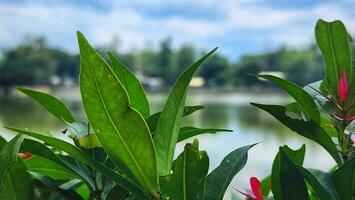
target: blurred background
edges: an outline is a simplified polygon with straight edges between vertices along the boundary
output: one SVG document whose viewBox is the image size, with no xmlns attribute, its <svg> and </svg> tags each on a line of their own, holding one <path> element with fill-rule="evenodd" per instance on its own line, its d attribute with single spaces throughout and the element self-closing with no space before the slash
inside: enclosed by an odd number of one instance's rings
<svg viewBox="0 0 355 200">
<path fill-rule="evenodd" d="M 274 157 L 280 145 L 289 145 L 297 149 L 303 142 L 307 144 L 306 166 L 328 170 L 335 164 L 324 150 L 315 144 L 297 136 L 268 115 L 250 106 L 249 102 L 276 104 L 287 104 L 293 100 L 272 85 L 247 74 L 269 73 L 284 77 L 301 85 L 322 79 L 323 75 L 323 62 L 314 40 L 314 25 L 319 18 L 330 21 L 339 19 L 343 21 L 351 35 L 355 35 L 355 0 L 334 1 L 320 0 L 309 1 L 305 0 L 292 1 L 278 0 L 249 0 L 229 1 L 225 0 L 175 1 L 147 1 L 49 0 L 0 0 L 0 134 L 10 138 L 12 134 L 1 128 L 5 125 L 27 128 L 60 137 L 65 125 L 51 116 L 39 106 L 15 91 L 15 86 L 22 85 L 52 93 L 66 101 L 80 119 L 85 119 L 78 91 L 79 59 L 75 31 L 80 30 L 105 58 L 105 51 L 112 51 L 137 74 L 147 91 L 153 111 L 160 111 L 171 86 L 176 78 L 186 67 L 208 51 L 218 46 L 218 52 L 205 63 L 192 82 L 187 105 L 205 104 L 208 108 L 185 119 L 184 124 L 199 127 L 229 128 L 235 132 L 216 135 L 204 135 L 199 137 L 201 149 L 206 150 L 210 158 L 210 170 L 216 167 L 226 154 L 238 147 L 257 142 L 262 142 L 251 150 L 248 163 L 242 172 L 236 176 L 225 199 L 229 199 L 231 194 L 248 187 L 249 177 L 255 176 L 262 178 L 269 174 Z M 176 154 L 180 153 L 183 146 L 188 140 L 179 145 Z"/>
</svg>

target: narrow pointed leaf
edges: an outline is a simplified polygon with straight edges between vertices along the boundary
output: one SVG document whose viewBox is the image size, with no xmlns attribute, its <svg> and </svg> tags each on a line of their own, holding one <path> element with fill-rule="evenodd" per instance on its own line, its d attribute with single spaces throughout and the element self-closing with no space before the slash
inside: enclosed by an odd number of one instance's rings
<svg viewBox="0 0 355 200">
<path fill-rule="evenodd" d="M 329 82 L 332 91 L 336 94 L 338 88 L 339 82 L 339 78 L 343 69 L 345 69 L 347 73 L 348 77 L 352 77 L 352 60 L 350 44 L 350 38 L 346 29 L 344 25 L 341 21 L 337 20 L 332 22 L 327 22 L 323 20 L 319 20 L 316 25 L 315 33 L 317 44 L 323 56 L 326 66 L 325 70 L 326 74 L 326 78 Z"/>
<path fill-rule="evenodd" d="M 193 144 L 187 144 L 184 149 L 184 150 L 173 163 L 172 174 L 160 178 L 161 188 L 164 199 L 179 200 L 198 200 L 203 199 L 203 193 L 205 181 L 208 172 L 209 164 L 209 159 L 205 151 L 199 151 L 198 140 L 194 140 Z"/>
<path fill-rule="evenodd" d="M 340 197 L 340 199 L 345 200 L 353 200 L 355 196 L 355 157 L 353 157 L 341 166 L 333 173 L 332 178 L 337 192 Z"/>
<path fill-rule="evenodd" d="M 106 177 L 115 181 L 124 188 L 129 191 L 139 196 L 143 199 L 147 199 L 146 193 L 143 192 L 141 188 L 136 185 L 136 184 L 126 177 L 113 171 L 107 167 L 96 161 L 77 147 L 71 144 L 66 142 L 59 139 L 29 131 L 23 130 L 18 129 L 10 127 L 6 127 L 7 129 L 26 135 L 30 136 L 43 141 L 50 145 L 67 153 L 71 156 L 80 161 L 104 174 Z"/>
<path fill-rule="evenodd" d="M 57 118 L 61 120 L 66 122 L 71 123 L 75 122 L 75 119 L 71 112 L 65 104 L 57 98 L 48 94 L 26 88 L 19 87 L 16 89 L 30 97 L 45 108 L 47 110 Z"/>
<path fill-rule="evenodd" d="M 271 81 L 275 84 L 282 88 L 290 95 L 294 98 L 308 116 L 311 119 L 315 122 L 319 124 L 320 120 L 320 115 L 316 104 L 312 98 L 307 92 L 297 85 L 291 82 L 275 76 L 269 75 L 259 75 L 257 76 L 268 80 Z"/>
<path fill-rule="evenodd" d="M 5 176 L 7 172 L 16 161 L 17 159 L 17 154 L 23 141 L 23 136 L 21 135 L 17 135 L 17 136 L 3 146 L 3 147 L 0 151 L 0 187 L 1 187 L 4 180 Z"/>
<path fill-rule="evenodd" d="M 287 146 L 285 147 L 280 147 L 279 152 L 275 158 L 272 169 L 272 183 L 273 187 L 272 191 L 275 199 L 284 200 L 305 200 L 309 199 L 308 191 L 304 180 L 301 173 L 298 170 L 296 165 L 291 160 L 296 160 L 299 164 L 303 163 L 304 153 L 304 145 L 300 150 L 292 152 Z"/>
<path fill-rule="evenodd" d="M 112 69 L 115 74 L 125 88 L 129 96 L 130 102 L 130 106 L 135 109 L 145 118 L 149 116 L 150 114 L 150 110 L 149 103 L 143 88 L 136 76 L 133 73 L 130 69 L 129 69 L 117 58 L 115 56 L 112 52 L 108 52 L 108 57 L 110 58 L 111 64 Z"/>
<path fill-rule="evenodd" d="M 199 60 L 186 69 L 179 77 L 175 83 L 170 93 L 166 103 L 162 112 L 159 119 L 155 133 L 154 138 L 157 153 L 158 173 L 161 177 L 169 174 L 171 167 L 174 154 L 175 148 L 178 138 L 179 130 L 181 123 L 183 115 L 183 111 L 185 106 L 185 101 L 188 88 L 190 82 L 195 72 L 203 63 L 203 62 L 215 52 L 217 48 L 207 54 Z"/>
<path fill-rule="evenodd" d="M 101 144 L 109 156 L 130 178 L 136 182 L 153 196 L 157 196 L 157 171 L 155 151 L 153 141 L 148 127 L 144 119 L 140 113 L 130 107 L 130 101 L 127 93 L 121 82 L 111 68 L 86 40 L 82 34 L 78 31 L 78 41 L 80 49 L 81 72 L 80 75 L 80 89 L 84 107 L 88 118 Z"/>
<path fill-rule="evenodd" d="M 204 192 L 204 200 L 223 200 L 224 195 L 229 185 L 234 177 L 245 165 L 247 161 L 248 155 L 248 150 L 256 144 L 245 146 L 237 149 L 228 154 L 222 161 L 220 165 L 209 174 L 206 181 Z"/>
<path fill-rule="evenodd" d="M 179 132 L 178 141 L 179 142 L 197 135 L 204 134 L 215 134 L 219 132 L 233 132 L 232 130 L 226 129 L 207 128 L 203 128 L 187 127 L 181 127 Z"/>
<path fill-rule="evenodd" d="M 338 152 L 333 142 L 330 137 L 319 125 L 312 121 L 305 121 L 301 120 L 293 119 L 289 117 L 285 114 L 286 110 L 285 107 L 276 105 L 266 105 L 251 103 L 252 105 L 261 109 L 267 112 L 273 116 L 279 121 L 293 131 L 317 143 L 323 147 L 333 158 L 339 165 L 341 162 Z"/>
<path fill-rule="evenodd" d="M 33 182 L 30 176 L 27 172 L 27 170 L 22 160 L 23 159 L 18 159 L 10 168 L 7 172 L 5 177 L 4 182 L 0 189 L 0 199 L 3 200 L 33 200 L 34 198 L 34 189 Z"/>
<path fill-rule="evenodd" d="M 156 113 L 155 113 L 146 118 L 146 121 L 148 125 L 151 132 L 152 133 L 154 133 L 156 129 L 161 113 L 162 112 L 158 112 Z M 183 113 L 183 117 L 187 116 L 197 111 L 205 108 L 206 107 L 201 105 L 197 105 L 195 106 L 185 106 Z"/>
</svg>

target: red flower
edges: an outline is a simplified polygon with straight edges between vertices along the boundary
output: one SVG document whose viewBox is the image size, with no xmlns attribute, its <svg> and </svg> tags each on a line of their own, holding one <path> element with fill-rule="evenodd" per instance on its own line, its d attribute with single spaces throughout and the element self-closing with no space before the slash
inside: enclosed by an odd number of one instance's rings
<svg viewBox="0 0 355 200">
<path fill-rule="evenodd" d="M 340 100 L 344 103 L 346 102 L 348 95 L 348 81 L 345 69 L 343 69 L 342 74 L 340 78 L 339 83 L 338 93 Z"/>
<path fill-rule="evenodd" d="M 251 190 L 249 190 L 245 193 L 237 190 L 238 192 L 242 194 L 247 198 L 255 200 L 264 200 L 264 198 L 261 192 L 261 184 L 259 180 L 255 177 L 251 177 L 250 180 L 250 182 Z"/>
<path fill-rule="evenodd" d="M 33 156 L 32 155 L 31 153 L 25 153 L 27 152 L 23 153 L 22 153 L 21 157 L 23 158 L 21 159 L 25 159 L 24 160 L 29 158 Z"/>
</svg>

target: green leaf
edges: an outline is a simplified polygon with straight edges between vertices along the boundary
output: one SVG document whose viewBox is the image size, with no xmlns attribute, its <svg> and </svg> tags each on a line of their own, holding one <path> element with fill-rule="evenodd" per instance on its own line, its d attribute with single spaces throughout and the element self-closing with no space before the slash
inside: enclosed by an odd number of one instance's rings
<svg viewBox="0 0 355 200">
<path fill-rule="evenodd" d="M 67 168 L 60 165 L 55 162 L 42 157 L 36 156 L 32 156 L 32 157 L 26 160 L 25 159 L 25 164 L 28 170 L 34 172 L 35 172 L 44 176 L 48 176 L 52 178 L 53 179 L 68 179 L 79 178 L 75 175 L 69 170 Z"/>
<path fill-rule="evenodd" d="M 350 44 L 350 39 L 347 31 L 344 25 L 341 21 L 337 20 L 332 22 L 328 22 L 321 20 L 319 20 L 316 25 L 315 32 L 316 40 L 325 62 L 326 68 L 325 70 L 326 74 L 326 78 L 329 82 L 333 94 L 337 94 L 339 79 L 343 69 L 345 69 L 347 73 L 348 77 L 352 77 L 352 60 Z"/>
<path fill-rule="evenodd" d="M 127 190 L 139 196 L 143 199 L 147 199 L 147 195 L 133 182 L 129 179 L 124 176 L 113 171 L 107 167 L 96 161 L 88 155 L 83 152 L 82 150 L 71 144 L 66 142 L 59 139 L 44 135 L 29 131 L 23 130 L 18 129 L 10 127 L 6 127 L 7 129 L 23 134 L 30 136 L 43 141 L 50 145 L 67 153 L 71 156 L 80 161 L 102 173 L 107 177 L 115 182 Z"/>
<path fill-rule="evenodd" d="M 102 146 L 97 137 L 95 134 L 88 134 L 88 135 L 78 139 L 73 139 L 75 144 L 80 147 L 82 147 L 88 149 L 92 149 L 98 147 L 102 147 Z"/>
<path fill-rule="evenodd" d="M 7 172 L 5 177 L 4 182 L 0 190 L 0 199 L 7 200 L 33 200 L 34 198 L 34 189 L 32 180 L 29 174 L 25 171 L 28 171 L 23 163 L 22 159 L 18 159 L 10 168 Z"/>
<path fill-rule="evenodd" d="M 222 161 L 220 165 L 209 174 L 206 180 L 205 188 L 204 193 L 204 200 L 222 200 L 225 193 L 230 183 L 234 177 L 245 165 L 247 161 L 248 154 L 248 150 L 256 144 L 245 146 L 237 149 L 228 154 Z"/>
<path fill-rule="evenodd" d="M 271 177 L 272 184 L 272 188 L 273 194 L 275 199 L 284 200 L 305 200 L 309 199 L 308 191 L 305 183 L 301 174 L 294 163 L 302 165 L 304 157 L 305 149 L 304 144 L 299 150 L 295 151 L 292 150 L 286 146 L 279 148 L 279 151 L 275 158 L 272 169 L 272 179 Z"/>
<path fill-rule="evenodd" d="M 293 131 L 311 140 L 316 142 L 324 148 L 333 158 L 339 165 L 341 162 L 338 152 L 333 142 L 330 137 L 319 125 L 312 121 L 305 121 L 301 120 L 293 119 L 289 117 L 285 114 L 286 110 L 285 107 L 276 105 L 266 105 L 251 103 L 252 105 L 261 109 L 267 112 L 273 116 L 279 121 Z"/>
<path fill-rule="evenodd" d="M 314 122 L 319 123 L 320 121 L 320 115 L 317 106 L 310 95 L 300 87 L 297 85 L 289 81 L 270 75 L 257 75 L 260 77 L 268 80 L 273 82 L 275 84 L 282 88 L 290 94 L 298 103 L 302 108 L 308 117 L 314 121 Z"/>
<path fill-rule="evenodd" d="M 5 176 L 7 172 L 16 161 L 17 159 L 17 154 L 23 141 L 23 136 L 21 135 L 17 135 L 17 136 L 3 146 L 3 147 L 0 151 L 0 187 L 2 186 Z"/>
<path fill-rule="evenodd" d="M 215 52 L 218 49 L 216 48 L 186 69 L 179 77 L 175 83 L 170 93 L 160 117 L 157 126 L 154 136 L 154 140 L 156 148 L 158 169 L 158 173 L 161 177 L 169 174 L 171 167 L 175 149 L 178 139 L 179 131 L 183 115 L 183 111 L 185 106 L 185 101 L 188 88 L 190 82 L 195 72 L 203 62 Z"/>
<path fill-rule="evenodd" d="M 345 200 L 350 200 L 354 199 L 355 193 L 355 157 L 353 157 L 341 166 L 333 173 L 332 178 L 337 192 L 340 197 L 340 199 Z"/>
<path fill-rule="evenodd" d="M 82 200 L 83 198 L 73 190 L 69 189 L 65 190 L 59 187 L 59 185 L 55 183 L 55 181 L 48 177 L 46 177 L 34 172 L 30 172 L 32 176 L 41 182 L 47 187 L 59 194 L 59 195 L 65 199 L 70 200 Z"/>
<path fill-rule="evenodd" d="M 150 192 L 152 196 L 157 196 L 157 168 L 155 151 L 153 141 L 148 127 L 143 117 L 134 109 L 130 107 L 130 100 L 125 89 L 111 68 L 97 52 L 90 45 L 81 33 L 78 31 L 78 40 L 80 51 L 81 70 L 80 77 L 80 89 L 84 107 L 88 118 L 95 132 L 97 137 L 108 155 L 123 171 L 128 176 L 146 190 Z"/>
<path fill-rule="evenodd" d="M 338 200 L 339 198 L 336 191 L 331 178 L 331 175 L 327 173 L 317 170 L 310 170 L 306 169 L 301 166 L 297 166 L 298 169 L 305 179 L 313 189 L 319 199 L 326 200 Z"/>
<path fill-rule="evenodd" d="M 105 199 L 106 200 L 124 200 L 129 196 L 129 192 L 121 187 L 122 186 L 116 185 L 110 190 L 110 191 Z"/>
<path fill-rule="evenodd" d="M 117 77 L 125 88 L 128 94 L 130 101 L 130 106 L 138 111 L 145 118 L 149 116 L 150 114 L 150 110 L 149 103 L 142 86 L 136 77 L 131 70 L 130 70 L 117 58 L 115 56 L 112 52 L 108 52 L 108 56 L 110 59 L 113 72 L 115 73 Z"/>
<path fill-rule="evenodd" d="M 192 144 L 186 144 L 184 150 L 173 163 L 172 170 L 173 170 L 172 174 L 160 178 L 161 188 L 162 194 L 164 199 L 179 200 L 196 200 L 203 199 L 203 193 L 205 181 L 208 172 L 209 164 L 209 159 L 205 151 L 199 151 L 198 142 L 196 138 Z"/>
<path fill-rule="evenodd" d="M 265 198 L 266 197 L 268 196 L 270 192 L 271 176 L 267 176 L 266 178 L 262 179 L 261 184 L 261 192 Z"/>
<path fill-rule="evenodd" d="M 233 132 L 232 130 L 226 129 L 207 128 L 202 128 L 188 127 L 181 127 L 179 132 L 178 141 L 179 142 L 197 135 L 209 133 L 211 134 L 215 134 L 219 132 Z"/>
<path fill-rule="evenodd" d="M 34 100 L 41 105 L 56 117 L 61 120 L 66 122 L 71 123 L 75 122 L 75 119 L 70 111 L 66 105 L 61 101 L 57 98 L 48 94 L 33 90 L 26 88 L 19 87 L 16 89 L 30 97 Z"/>
<path fill-rule="evenodd" d="M 162 112 L 158 112 L 151 115 L 147 118 L 146 117 L 146 121 L 148 125 L 151 132 L 152 133 L 154 133 L 156 129 L 161 113 Z M 183 113 L 183 117 L 187 116 L 197 111 L 205 108 L 206 107 L 201 105 L 198 105 L 194 106 L 186 106 L 184 109 Z"/>
</svg>

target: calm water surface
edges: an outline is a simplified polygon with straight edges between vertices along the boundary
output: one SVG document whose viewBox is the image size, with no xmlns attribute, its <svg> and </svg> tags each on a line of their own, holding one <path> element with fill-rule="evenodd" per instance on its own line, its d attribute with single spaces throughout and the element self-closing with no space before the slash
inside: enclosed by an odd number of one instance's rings
<svg viewBox="0 0 355 200">
<path fill-rule="evenodd" d="M 245 168 L 235 177 L 227 195 L 225 199 L 229 199 L 230 194 L 234 188 L 242 190 L 248 186 L 249 177 L 254 176 L 262 178 L 270 174 L 273 159 L 278 150 L 278 146 L 286 144 L 293 148 L 299 148 L 304 142 L 306 145 L 306 151 L 305 166 L 309 168 L 316 168 L 324 170 L 328 170 L 335 164 L 327 153 L 317 145 L 295 134 L 275 120 L 270 115 L 251 106 L 248 102 L 255 102 L 269 104 L 285 104 L 292 101 L 282 94 L 278 93 L 261 91 L 257 92 L 221 92 L 216 90 L 202 91 L 192 90 L 187 100 L 187 105 L 195 105 L 199 104 L 206 105 L 206 109 L 195 113 L 184 119 L 184 125 L 208 128 L 225 128 L 232 129 L 234 133 L 222 133 L 214 135 L 203 135 L 198 137 L 200 142 L 200 149 L 207 151 L 210 159 L 210 170 L 214 169 L 221 161 L 225 155 L 237 148 L 246 145 L 261 142 L 250 151 L 248 162 Z M 38 105 L 27 98 L 24 97 L 0 98 L 0 133 L 10 139 L 13 135 L 1 127 L 5 125 L 9 125 L 33 130 L 63 138 L 63 135 L 59 133 L 66 126 L 62 122 L 53 117 Z M 70 93 L 56 92 L 56 94 L 64 99 L 75 113 L 77 117 L 83 119 L 85 118 L 79 96 L 73 94 L 78 91 L 75 90 Z M 158 94 L 150 94 L 149 98 L 152 103 L 151 107 L 154 112 L 161 110 L 167 94 Z M 180 143 L 176 151 L 176 156 L 182 151 L 184 144 L 192 140 L 188 140 Z"/>
</svg>

